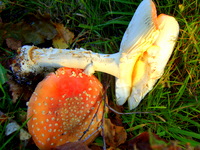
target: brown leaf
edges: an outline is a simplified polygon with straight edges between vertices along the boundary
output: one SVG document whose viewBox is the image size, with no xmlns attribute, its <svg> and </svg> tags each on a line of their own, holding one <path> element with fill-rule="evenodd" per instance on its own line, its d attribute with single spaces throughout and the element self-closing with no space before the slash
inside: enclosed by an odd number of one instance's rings
<svg viewBox="0 0 200 150">
<path fill-rule="evenodd" d="M 105 138 L 106 142 L 106 144 L 112 147 L 116 147 L 125 142 L 127 138 L 127 134 L 124 128 L 125 127 L 117 126 L 111 123 L 110 119 L 105 119 L 104 130 L 104 134 L 103 134 Z"/>
<path fill-rule="evenodd" d="M 10 76 L 8 76 L 9 80 L 7 82 L 9 86 L 9 89 L 11 93 L 12 97 L 12 102 L 15 103 L 16 103 L 17 100 L 22 96 L 23 96 L 22 100 L 28 101 L 29 97 L 31 96 L 32 92 L 29 88 L 30 87 L 24 86 L 26 85 L 21 85 L 14 81 L 14 79 Z"/>
<path fill-rule="evenodd" d="M 133 139 L 128 142 L 128 149 L 130 149 L 130 150 L 135 148 L 139 150 L 143 150 L 141 149 L 146 150 L 151 150 L 150 144 L 149 141 L 149 136 L 148 132 L 144 132 L 138 136 L 137 137 Z"/>
<path fill-rule="evenodd" d="M 92 149 L 88 148 L 88 146 L 84 144 L 82 143 L 84 142 L 79 141 L 77 142 L 72 142 L 64 144 L 60 146 L 58 146 L 57 145 L 56 150 L 90 150 Z"/>
<path fill-rule="evenodd" d="M 9 80 L 7 83 L 9 84 L 10 90 L 12 97 L 12 102 L 15 103 L 16 103 L 17 99 L 21 96 L 23 92 L 23 88 L 18 84 L 14 81 L 13 80 Z"/>
<path fill-rule="evenodd" d="M 69 47 L 69 46 L 72 42 L 74 37 L 74 33 L 65 28 L 63 24 L 55 24 L 56 28 L 56 29 L 58 33 L 53 39 L 53 45 L 55 48 L 59 48 L 64 49 Z"/>
<path fill-rule="evenodd" d="M 151 134 L 148 132 L 144 132 L 140 134 L 140 135 L 133 139 L 129 141 L 128 142 L 128 149 L 133 150 L 133 149 L 142 150 L 151 150 L 155 149 L 164 148 L 166 143 L 166 141 L 165 140 L 160 138 L 158 135 L 151 133 Z"/>
<path fill-rule="evenodd" d="M 6 41 L 7 47 L 13 50 L 17 50 L 18 48 L 22 46 L 22 42 L 11 37 L 10 38 L 6 38 Z"/>
<path fill-rule="evenodd" d="M 0 111 L 0 124 L 5 122 L 10 118 L 4 114 L 4 113 Z"/>
<path fill-rule="evenodd" d="M 2 39 L 0 39 L 0 43 L 3 43 L 4 40 L 8 38 L 13 38 L 17 40 L 22 42 L 24 44 L 32 44 L 37 45 L 42 43 L 46 41 L 44 40 L 50 40 L 54 38 L 57 33 L 56 29 L 54 25 L 51 21 L 50 17 L 47 15 L 42 15 L 38 13 L 39 14 L 29 14 L 24 17 L 23 20 L 15 24 L 11 23 L 13 22 L 7 23 L 2 23 L 0 26 L 0 34 L 2 34 Z M 14 44 L 7 43 L 8 47 L 12 47 L 10 46 Z M 17 48 L 15 47 L 14 47 L 15 49 Z"/>
<path fill-rule="evenodd" d="M 102 147 L 94 144 L 92 143 L 93 144 L 89 145 L 89 148 L 92 150 L 102 150 Z"/>
</svg>

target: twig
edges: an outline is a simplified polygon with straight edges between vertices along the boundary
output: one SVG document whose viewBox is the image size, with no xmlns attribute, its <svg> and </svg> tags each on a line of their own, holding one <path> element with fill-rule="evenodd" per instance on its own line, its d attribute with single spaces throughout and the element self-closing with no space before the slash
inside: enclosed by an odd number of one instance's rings
<svg viewBox="0 0 200 150">
<path fill-rule="evenodd" d="M 134 114 L 141 114 L 154 113 L 153 111 L 147 112 L 133 112 L 125 113 L 119 112 L 114 109 L 111 107 L 106 103 L 105 104 L 109 109 L 117 114 L 125 115 Z"/>
</svg>

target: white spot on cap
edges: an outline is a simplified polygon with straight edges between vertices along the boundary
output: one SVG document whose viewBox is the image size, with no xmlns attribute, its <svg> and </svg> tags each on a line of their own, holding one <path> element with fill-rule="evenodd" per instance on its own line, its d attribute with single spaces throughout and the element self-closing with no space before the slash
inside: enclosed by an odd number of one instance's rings
<svg viewBox="0 0 200 150">
<path fill-rule="evenodd" d="M 51 115 L 53 113 L 50 111 L 47 112 Z"/>
<path fill-rule="evenodd" d="M 45 111 L 42 111 L 42 114 L 45 115 Z"/>
<path fill-rule="evenodd" d="M 35 94 L 36 96 L 39 95 L 35 92 L 32 93 Z"/>
<path fill-rule="evenodd" d="M 48 132 L 52 132 L 52 129 L 49 129 Z"/>
<path fill-rule="evenodd" d="M 61 96 L 63 97 L 61 98 L 65 98 L 66 94 L 65 94 Z"/>
<path fill-rule="evenodd" d="M 91 80 L 88 81 L 92 84 L 94 82 Z"/>
<path fill-rule="evenodd" d="M 73 70 L 72 73 L 70 76 L 71 77 L 76 77 L 76 74 Z"/>
</svg>

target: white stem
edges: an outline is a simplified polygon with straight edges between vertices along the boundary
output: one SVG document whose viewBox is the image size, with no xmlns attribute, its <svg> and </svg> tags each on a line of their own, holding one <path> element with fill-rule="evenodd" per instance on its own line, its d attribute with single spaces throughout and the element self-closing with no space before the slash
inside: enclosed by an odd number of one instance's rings
<svg viewBox="0 0 200 150">
<path fill-rule="evenodd" d="M 52 68 L 65 67 L 76 68 L 85 69 L 104 72 L 112 75 L 116 77 L 119 77 L 119 67 L 118 63 L 119 61 L 120 53 L 110 54 L 102 54 L 91 52 L 93 51 L 86 50 L 82 48 L 73 50 L 61 49 L 48 48 L 46 49 L 41 49 L 34 46 L 23 46 L 21 49 L 21 53 L 19 57 L 21 57 L 20 62 L 19 60 L 20 68 L 22 73 L 26 73 L 33 72 L 37 73 L 41 72 L 44 68 Z"/>
</svg>

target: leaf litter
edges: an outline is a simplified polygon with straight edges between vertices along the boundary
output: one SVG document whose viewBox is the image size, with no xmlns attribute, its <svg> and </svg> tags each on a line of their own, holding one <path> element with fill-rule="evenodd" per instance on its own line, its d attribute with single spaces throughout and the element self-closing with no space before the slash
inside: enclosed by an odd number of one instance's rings
<svg viewBox="0 0 200 150">
<path fill-rule="evenodd" d="M 56 27 L 56 29 L 58 33 L 53 39 L 53 46 L 56 48 L 65 49 L 69 48 L 69 47 L 72 42 L 74 37 L 74 33 L 70 31 L 70 30 L 63 26 L 65 25 L 62 24 L 54 23 L 54 24 Z"/>
</svg>

